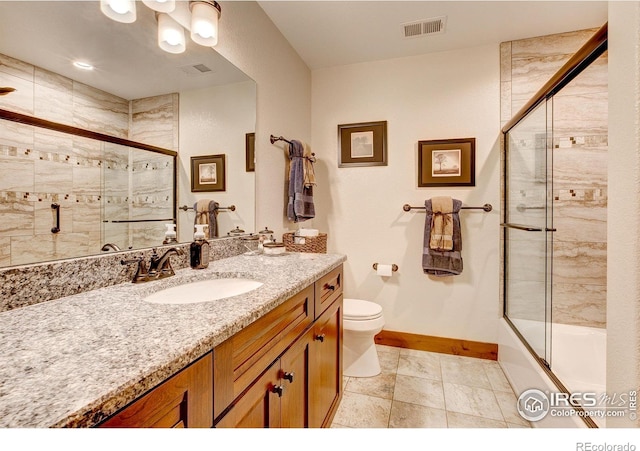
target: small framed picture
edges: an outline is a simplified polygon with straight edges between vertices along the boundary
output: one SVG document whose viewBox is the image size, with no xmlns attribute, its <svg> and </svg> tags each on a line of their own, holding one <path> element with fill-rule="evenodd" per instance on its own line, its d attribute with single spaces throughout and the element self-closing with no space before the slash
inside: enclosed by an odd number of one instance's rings
<svg viewBox="0 0 640 451">
<path fill-rule="evenodd" d="M 455 186 L 475 186 L 475 138 L 466 138 L 462 139 L 418 141 L 418 187 Z"/>
<path fill-rule="evenodd" d="M 246 172 L 255 172 L 255 133 L 246 133 Z"/>
<path fill-rule="evenodd" d="M 350 167 L 387 165 L 387 121 L 373 122 L 349 124 L 338 125 L 338 167 Z"/>
<path fill-rule="evenodd" d="M 225 175 L 226 171 L 225 164 L 225 154 L 213 155 L 191 157 L 191 192 L 226 191 Z"/>
</svg>

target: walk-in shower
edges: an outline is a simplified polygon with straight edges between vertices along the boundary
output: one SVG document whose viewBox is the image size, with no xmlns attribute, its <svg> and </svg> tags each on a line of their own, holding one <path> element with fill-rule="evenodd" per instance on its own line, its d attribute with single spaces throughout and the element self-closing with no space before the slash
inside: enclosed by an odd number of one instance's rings
<svg viewBox="0 0 640 451">
<path fill-rule="evenodd" d="M 545 375 L 555 386 L 555 390 L 569 393 L 588 392 L 605 393 L 606 299 L 607 132 L 607 67 L 606 63 L 607 29 L 605 24 L 502 129 L 504 135 L 503 260 L 504 318 Z M 587 426 L 597 425 L 588 418 Z"/>
</svg>

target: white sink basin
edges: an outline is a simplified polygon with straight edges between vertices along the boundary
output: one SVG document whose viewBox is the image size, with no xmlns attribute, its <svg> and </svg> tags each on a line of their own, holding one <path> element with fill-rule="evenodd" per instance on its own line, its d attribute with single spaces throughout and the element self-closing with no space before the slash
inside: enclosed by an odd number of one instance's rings
<svg viewBox="0 0 640 451">
<path fill-rule="evenodd" d="M 264 283 L 253 280 L 241 278 L 222 278 L 193 282 L 173 287 L 158 291 L 143 299 L 147 302 L 161 304 L 188 304 L 205 302 L 209 302 L 221 299 L 246 293 L 256 289 L 263 285 Z"/>
</svg>

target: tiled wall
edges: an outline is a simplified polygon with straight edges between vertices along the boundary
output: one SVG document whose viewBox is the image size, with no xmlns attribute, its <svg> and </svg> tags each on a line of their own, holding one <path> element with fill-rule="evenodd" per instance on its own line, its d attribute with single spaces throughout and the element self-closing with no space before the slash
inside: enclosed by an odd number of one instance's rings
<svg viewBox="0 0 640 451">
<path fill-rule="evenodd" d="M 128 207 L 123 214 L 139 217 L 150 212 L 169 218 L 173 216 L 172 203 L 158 211 L 158 206 L 173 190 L 172 183 L 150 183 L 150 179 L 171 171 L 155 160 L 141 161 L 137 151 L 130 152 L 117 146 L 0 119 L 0 215 L 0 267 L 100 253 L 102 224 L 101 207 L 113 210 L 116 202 L 107 207 L 107 200 L 121 200 Z M 60 123 L 175 150 L 178 146 L 178 94 L 129 101 L 7 56 L 0 54 L 0 85 L 16 87 L 16 91 L 0 98 L 0 108 Z M 131 232 L 142 228 L 126 226 L 103 242 L 115 242 L 125 249 L 134 239 L 136 247 L 158 244 L 164 228 L 156 222 L 148 240 L 139 241 Z M 51 234 L 54 218 L 51 206 L 53 202 L 60 204 L 61 233 Z M 101 189 L 105 177 L 116 179 L 115 190 L 104 196 Z M 146 186 L 135 199 L 130 196 L 132 181 Z M 130 174 L 135 169 L 139 170 L 135 177 Z M 123 187 L 127 192 L 114 192 Z"/>
<path fill-rule="evenodd" d="M 539 111 L 541 128 L 537 133 L 532 125 L 524 135 L 528 135 L 528 141 L 520 144 L 530 146 L 531 151 L 512 155 L 522 159 L 523 177 L 529 177 L 529 185 L 518 182 L 509 192 L 511 202 L 529 207 L 543 205 L 547 195 L 553 196 L 553 225 L 558 231 L 554 233 L 553 252 L 553 322 L 602 328 L 606 327 L 606 231 L 607 197 L 608 105 L 607 58 L 606 53 L 553 97 L 552 115 Z M 501 118 L 503 126 L 544 84 L 597 30 L 593 29 L 503 43 L 501 45 Z M 527 239 L 515 243 L 526 257 L 521 268 L 512 269 L 509 279 L 522 282 L 510 284 L 512 296 L 525 300 L 532 291 L 539 289 L 543 274 L 533 274 L 532 270 L 544 258 L 544 246 L 528 234 Z M 546 163 L 535 148 L 544 148 L 544 128 L 545 116 L 553 123 L 553 138 L 549 143 L 553 148 L 553 189 L 551 193 L 545 193 L 543 181 L 536 179 L 537 167 Z M 544 302 L 510 304 L 514 314 L 527 319 L 544 319 Z M 529 210 L 511 215 L 510 222 L 544 224 L 544 210 Z"/>
</svg>

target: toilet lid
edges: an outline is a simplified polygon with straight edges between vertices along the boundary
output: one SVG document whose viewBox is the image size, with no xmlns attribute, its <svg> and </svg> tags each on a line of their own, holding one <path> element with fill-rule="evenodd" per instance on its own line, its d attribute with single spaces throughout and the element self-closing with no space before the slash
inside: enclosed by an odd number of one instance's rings
<svg viewBox="0 0 640 451">
<path fill-rule="evenodd" d="M 343 318 L 354 321 L 362 321 L 380 318 L 382 315 L 382 307 L 378 304 L 368 301 L 356 299 L 344 299 L 344 309 Z"/>
</svg>

